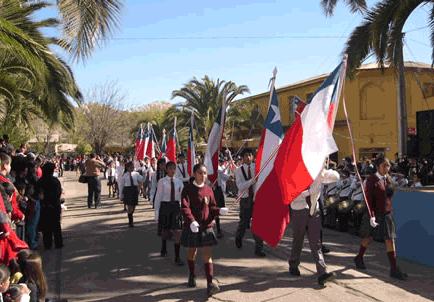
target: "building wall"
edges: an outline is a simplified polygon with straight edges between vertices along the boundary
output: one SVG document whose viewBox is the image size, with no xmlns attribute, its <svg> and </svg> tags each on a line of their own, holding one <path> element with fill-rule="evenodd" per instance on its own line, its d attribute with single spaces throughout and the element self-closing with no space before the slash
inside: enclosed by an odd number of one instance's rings
<svg viewBox="0 0 434 302">
<path fill-rule="evenodd" d="M 382 73 L 379 68 L 361 69 L 356 75 L 354 80 L 346 80 L 344 93 L 349 117 L 354 137 L 357 158 L 359 159 L 363 156 L 372 157 L 381 152 L 385 152 L 389 158 L 394 159 L 398 149 L 398 134 L 396 74 L 393 69 L 389 68 Z M 434 109 L 434 71 L 426 64 L 420 63 L 424 68 L 406 67 L 405 73 L 408 128 L 417 128 L 416 121 L 416 112 L 426 110 Z M 328 75 L 324 75 L 276 89 L 281 112 L 282 121 L 284 129 L 288 129 L 294 119 L 294 114 L 291 109 L 290 99 L 294 94 L 306 101 L 325 79 Z M 351 144 L 343 106 L 342 97 L 338 109 L 334 131 L 334 136 L 339 148 L 339 159 L 352 155 Z M 265 92 L 248 98 L 260 105 L 264 102 L 262 113 L 266 116 L 268 107 L 269 93 Z M 259 141 L 252 141 L 248 143 L 248 147 L 257 147 Z"/>
</svg>

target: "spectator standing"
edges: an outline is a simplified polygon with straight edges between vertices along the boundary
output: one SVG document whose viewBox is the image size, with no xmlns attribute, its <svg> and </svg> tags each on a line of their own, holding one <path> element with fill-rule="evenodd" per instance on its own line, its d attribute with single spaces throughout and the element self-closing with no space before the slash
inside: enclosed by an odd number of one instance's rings
<svg viewBox="0 0 434 302">
<path fill-rule="evenodd" d="M 88 208 L 91 208 L 94 200 L 94 205 L 95 209 L 100 208 L 101 206 L 100 196 L 101 194 L 101 181 L 100 176 L 101 172 L 101 168 L 105 167 L 105 163 L 98 157 L 97 157 L 95 153 L 91 153 L 90 157 L 85 163 L 86 172 L 85 172 L 88 179 Z"/>
<path fill-rule="evenodd" d="M 51 162 L 46 162 L 43 167 L 43 175 L 37 184 L 36 190 L 38 193 L 41 189 L 44 193 L 44 197 L 41 201 L 40 225 L 42 230 L 44 246 L 45 249 L 51 249 L 53 236 L 54 236 L 55 248 L 63 248 L 63 240 L 61 226 L 61 203 L 60 199 L 62 192 L 61 184 L 58 178 L 54 177 L 55 164 Z"/>
</svg>

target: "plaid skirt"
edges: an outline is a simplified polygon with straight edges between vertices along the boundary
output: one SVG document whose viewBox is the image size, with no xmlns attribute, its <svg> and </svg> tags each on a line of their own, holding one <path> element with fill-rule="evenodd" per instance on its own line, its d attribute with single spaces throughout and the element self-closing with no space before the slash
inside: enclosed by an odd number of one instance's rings
<svg viewBox="0 0 434 302">
<path fill-rule="evenodd" d="M 124 204 L 126 205 L 130 205 L 134 206 L 138 204 L 139 196 L 139 191 L 137 186 L 127 186 L 123 188 L 123 192 Z"/>
<path fill-rule="evenodd" d="M 370 224 L 370 215 L 366 212 L 362 220 L 360 229 L 359 234 L 362 238 L 372 237 L 377 240 L 390 240 L 396 238 L 396 227 L 393 215 L 393 212 L 388 213 L 384 213 L 380 212 L 376 213 L 376 221 L 379 225 L 375 228 L 372 228 Z"/>
<path fill-rule="evenodd" d="M 158 221 L 158 228 L 157 232 L 158 236 L 161 236 L 163 231 L 168 230 L 177 230 L 182 229 L 182 219 L 179 201 L 172 205 L 170 202 L 161 202 L 160 207 Z"/>
<path fill-rule="evenodd" d="M 189 229 L 191 228 L 184 228 L 182 232 L 181 239 L 181 243 L 184 247 L 191 248 L 200 248 L 206 246 L 210 246 L 217 245 L 217 240 L 216 236 L 212 227 L 211 227 L 204 230 L 199 230 L 199 232 L 198 233 L 194 233 Z"/>
</svg>

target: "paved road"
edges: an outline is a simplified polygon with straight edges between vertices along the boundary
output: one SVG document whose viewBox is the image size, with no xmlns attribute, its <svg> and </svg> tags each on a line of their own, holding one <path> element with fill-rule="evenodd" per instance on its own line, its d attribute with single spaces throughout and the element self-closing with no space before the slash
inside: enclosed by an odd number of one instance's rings
<svg viewBox="0 0 434 302">
<path fill-rule="evenodd" d="M 169 257 L 163 258 L 159 257 L 160 237 L 156 237 L 156 225 L 153 221 L 153 210 L 142 198 L 135 214 L 135 228 L 127 228 L 127 216 L 118 200 L 109 199 L 105 179 L 103 185 L 102 209 L 87 209 L 87 185 L 78 183 L 74 172 L 67 172 L 61 180 L 66 191 L 66 203 L 68 210 L 64 212 L 62 223 L 64 234 L 65 247 L 61 250 L 41 251 L 51 296 L 72 301 L 105 301 L 109 302 L 138 301 L 249 301 L 427 301 L 434 300 L 434 269 L 398 260 L 398 265 L 411 276 L 408 281 L 400 281 L 389 278 L 389 266 L 384 243 L 374 242 L 365 255 L 367 270 L 362 272 L 356 270 L 352 260 L 358 249 L 360 238 L 325 229 L 325 242 L 333 251 L 325 256 L 329 269 L 337 272 L 338 279 L 323 288 L 317 285 L 314 265 L 307 241 L 303 250 L 300 268 L 301 277 L 289 276 L 287 260 L 292 239 L 290 227 L 286 232 L 285 237 L 276 249 L 266 247 L 267 257 L 263 259 L 253 257 L 254 243 L 251 234 L 247 233 L 243 250 L 237 250 L 234 246 L 234 235 L 238 218 L 237 206 L 232 206 L 229 215 L 222 218 L 222 226 L 225 236 L 213 250 L 215 279 L 222 291 L 208 300 L 206 294 L 206 285 L 202 261 L 198 256 L 196 271 L 198 287 L 194 289 L 187 288 L 188 268 L 172 266 L 174 254 L 172 244 L 168 243 Z M 181 249 L 181 256 L 186 260 L 186 249 Z M 229 206 L 234 200 L 228 200 Z"/>
</svg>

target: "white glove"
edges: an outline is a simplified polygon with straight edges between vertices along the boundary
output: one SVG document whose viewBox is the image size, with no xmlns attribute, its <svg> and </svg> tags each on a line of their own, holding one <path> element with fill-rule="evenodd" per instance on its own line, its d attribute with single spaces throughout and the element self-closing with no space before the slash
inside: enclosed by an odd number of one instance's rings
<svg viewBox="0 0 434 302">
<path fill-rule="evenodd" d="M 196 221 L 195 221 L 191 223 L 190 228 L 193 233 L 198 233 L 199 231 L 199 223 Z"/>
<path fill-rule="evenodd" d="M 220 208 L 219 214 L 222 215 L 227 215 L 228 213 L 228 208 L 224 207 L 222 208 Z"/>
<path fill-rule="evenodd" d="M 370 223 L 371 227 L 375 228 L 380 224 L 376 223 L 376 219 L 375 217 L 371 217 L 370 219 Z"/>
</svg>

